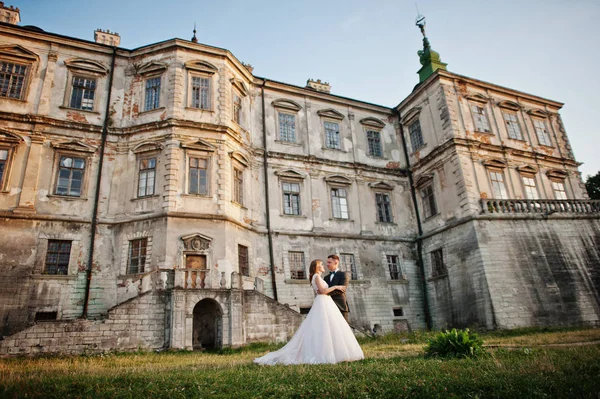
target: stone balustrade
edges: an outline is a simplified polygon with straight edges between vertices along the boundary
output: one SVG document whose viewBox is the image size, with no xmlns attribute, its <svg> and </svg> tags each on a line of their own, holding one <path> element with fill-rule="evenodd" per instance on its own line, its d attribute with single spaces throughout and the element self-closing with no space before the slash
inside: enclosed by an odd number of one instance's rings
<svg viewBox="0 0 600 399">
<path fill-rule="evenodd" d="M 480 199 L 482 214 L 541 214 L 546 216 L 557 213 L 563 214 L 594 215 L 600 216 L 600 200 L 584 200 L 580 199 L 556 200 L 546 200 L 542 199 L 536 200 L 512 199 Z"/>
<path fill-rule="evenodd" d="M 209 269 L 183 268 L 185 269 L 175 269 L 174 284 L 174 288 L 199 289 L 204 289 L 219 288 L 217 287 L 212 287 L 211 280 L 211 270 Z"/>
</svg>

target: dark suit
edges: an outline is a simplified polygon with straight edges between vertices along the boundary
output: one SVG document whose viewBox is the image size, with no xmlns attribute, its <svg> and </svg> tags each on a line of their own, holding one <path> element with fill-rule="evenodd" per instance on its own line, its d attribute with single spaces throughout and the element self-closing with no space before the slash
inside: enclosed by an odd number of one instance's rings
<svg viewBox="0 0 600 399">
<path fill-rule="evenodd" d="M 338 290 L 335 290 L 329 294 L 339 309 L 346 321 L 348 322 L 348 317 L 349 309 L 345 293 Z M 349 283 L 351 277 L 349 273 L 343 272 L 338 269 L 333 278 L 330 282 L 330 277 L 331 273 L 326 276 L 324 280 L 329 286 L 342 285 L 347 287 Z"/>
</svg>

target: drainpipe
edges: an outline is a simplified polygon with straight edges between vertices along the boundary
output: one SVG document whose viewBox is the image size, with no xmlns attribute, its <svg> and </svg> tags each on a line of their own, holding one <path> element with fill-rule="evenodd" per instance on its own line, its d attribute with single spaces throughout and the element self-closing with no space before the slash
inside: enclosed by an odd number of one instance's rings
<svg viewBox="0 0 600 399">
<path fill-rule="evenodd" d="M 264 180 L 265 190 L 266 220 L 266 224 L 268 237 L 270 265 L 272 282 L 273 297 L 275 301 L 278 301 L 276 282 L 274 259 L 272 234 L 270 216 L 269 192 L 268 167 L 267 145 L 266 122 L 264 89 L 267 81 L 267 79 L 263 79 L 263 83 L 261 87 L 262 107 L 262 118 L 263 144 L 264 148 L 263 153 Z"/>
<path fill-rule="evenodd" d="M 431 331 L 432 323 L 428 301 L 427 288 L 427 284 L 425 276 L 422 239 L 423 233 L 422 226 L 416 192 L 412 172 L 410 168 L 410 162 L 402 123 L 400 123 L 401 119 L 401 114 L 398 109 L 397 114 L 399 123 L 400 133 L 407 168 L 406 168 L 408 176 L 415 213 L 418 231 L 417 242 L 417 264 L 420 274 L 423 296 L 424 311 L 427 329 Z"/>
<path fill-rule="evenodd" d="M 104 155 L 106 142 L 108 134 L 109 113 L 116 55 L 117 47 L 113 47 L 111 66 L 109 73 L 109 79 L 107 93 L 107 99 L 101 141 L 98 169 L 95 188 L 94 199 L 90 237 L 89 255 L 88 258 L 86 274 L 86 285 L 83 311 L 82 314 L 82 318 L 87 318 L 88 314 L 88 308 L 90 293 L 95 240 L 96 232 L 100 190 Z"/>
</svg>

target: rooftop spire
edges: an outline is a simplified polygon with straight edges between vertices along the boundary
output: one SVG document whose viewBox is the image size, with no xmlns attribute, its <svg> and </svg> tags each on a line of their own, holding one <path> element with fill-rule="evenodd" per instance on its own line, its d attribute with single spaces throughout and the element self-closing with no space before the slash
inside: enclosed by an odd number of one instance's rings
<svg viewBox="0 0 600 399">
<path fill-rule="evenodd" d="M 426 21 L 425 20 L 425 16 L 418 14 L 415 23 L 420 29 L 423 36 L 423 50 L 419 50 L 418 53 L 422 67 L 418 72 L 421 84 L 438 69 L 446 70 L 447 63 L 441 62 L 440 55 L 435 51 L 431 47 L 425 32 Z"/>
<path fill-rule="evenodd" d="M 193 37 L 191 39 L 192 42 L 197 43 L 198 41 L 198 39 L 196 37 L 196 23 L 194 23 Z"/>
</svg>

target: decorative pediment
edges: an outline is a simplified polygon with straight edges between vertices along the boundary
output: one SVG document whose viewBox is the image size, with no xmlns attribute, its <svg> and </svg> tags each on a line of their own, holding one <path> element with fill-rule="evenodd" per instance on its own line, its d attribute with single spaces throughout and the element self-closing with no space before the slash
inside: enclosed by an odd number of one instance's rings
<svg viewBox="0 0 600 399">
<path fill-rule="evenodd" d="M 273 100 L 272 105 L 276 108 L 283 109 L 285 110 L 297 112 L 301 110 L 302 108 L 299 104 L 291 100 L 285 99 L 284 99 Z"/>
<path fill-rule="evenodd" d="M 433 174 L 426 174 L 419 176 L 415 181 L 415 186 L 418 187 L 422 187 L 432 182 L 434 177 Z"/>
<path fill-rule="evenodd" d="M 332 175 L 324 178 L 326 182 L 332 184 L 348 186 L 352 184 L 352 180 L 344 176 L 340 175 Z"/>
<path fill-rule="evenodd" d="M 7 58 L 12 58 L 20 60 L 20 61 L 35 62 L 39 60 L 39 56 L 35 53 L 19 45 L 10 45 L 6 46 L 0 46 L 0 56 Z"/>
<path fill-rule="evenodd" d="M 205 61 L 197 60 L 193 60 L 195 61 L 189 61 L 185 63 L 185 68 L 187 69 L 205 73 L 208 74 L 215 74 L 218 70 L 215 66 Z"/>
<path fill-rule="evenodd" d="M 131 149 L 132 152 L 136 154 L 147 152 L 155 151 L 159 151 L 163 149 L 163 145 L 160 143 L 152 141 L 145 141 L 138 144 Z"/>
<path fill-rule="evenodd" d="M 479 93 L 474 93 L 476 94 L 470 94 L 466 96 L 467 99 L 471 101 L 477 102 L 483 104 L 488 103 L 490 100 L 490 98 L 483 95 Z"/>
<path fill-rule="evenodd" d="M 532 116 L 540 118 L 547 118 L 549 115 L 549 113 L 543 110 L 539 109 L 531 109 L 526 112 Z"/>
<path fill-rule="evenodd" d="M 525 165 L 517 168 L 518 171 L 523 174 L 537 174 L 537 169 L 529 165 Z"/>
<path fill-rule="evenodd" d="M 244 82 L 238 79 L 232 78 L 230 81 L 233 87 L 237 89 L 240 93 L 242 96 L 246 96 L 250 93 L 249 92 L 248 88 Z"/>
<path fill-rule="evenodd" d="M 103 64 L 97 61 L 80 58 L 73 58 L 65 61 L 65 65 L 71 70 L 102 75 L 106 75 L 108 72 L 108 68 Z"/>
<path fill-rule="evenodd" d="M 419 116 L 422 108 L 417 106 L 412 108 L 403 116 L 401 120 L 401 124 L 405 125 L 411 122 Z"/>
<path fill-rule="evenodd" d="M 501 101 L 497 104 L 500 108 L 513 111 L 517 111 L 521 110 L 522 107 L 518 104 L 514 102 L 510 101 Z"/>
<path fill-rule="evenodd" d="M 71 140 L 67 141 L 52 143 L 52 147 L 58 149 L 62 150 L 66 150 L 80 152 L 85 152 L 92 153 L 96 152 L 97 147 L 86 144 L 78 140 Z"/>
<path fill-rule="evenodd" d="M 325 110 L 321 110 L 317 111 L 317 114 L 322 117 L 325 117 L 338 120 L 343 120 L 345 116 L 341 113 L 333 109 L 323 109 Z"/>
<path fill-rule="evenodd" d="M 547 171 L 546 174 L 550 179 L 554 179 L 563 180 L 567 178 L 568 177 L 568 173 L 563 170 L 554 169 Z"/>
<path fill-rule="evenodd" d="M 498 168 L 503 169 L 507 167 L 507 163 L 505 161 L 498 159 L 491 159 L 483 161 L 483 165 L 487 167 Z"/>
<path fill-rule="evenodd" d="M 278 177 L 286 179 L 299 180 L 304 180 L 306 176 L 303 174 L 293 170 L 289 169 L 290 170 L 276 171 L 275 173 Z"/>
<path fill-rule="evenodd" d="M 385 182 L 381 181 L 381 182 L 374 183 L 370 183 L 369 185 L 372 189 L 377 190 L 385 190 L 390 191 L 394 189 L 395 188 L 391 185 Z"/>
<path fill-rule="evenodd" d="M 368 117 L 360 120 L 361 124 L 367 127 L 379 128 L 380 129 L 384 127 L 385 127 L 385 123 L 382 121 L 376 118 L 372 117 Z"/>
<path fill-rule="evenodd" d="M 23 141 L 23 139 L 18 135 L 3 129 L 0 129 L 0 143 L 11 144 L 17 144 Z"/>
<path fill-rule="evenodd" d="M 206 141 L 201 139 L 197 139 L 197 140 L 190 141 L 185 143 L 181 143 L 181 147 L 183 148 L 190 149 L 198 151 L 213 152 L 217 150 L 217 149 L 218 148 L 211 144 Z"/>
<path fill-rule="evenodd" d="M 206 251 L 210 250 L 211 245 L 212 241 L 212 238 L 203 235 L 199 233 L 184 236 L 180 237 L 183 242 L 184 247 L 184 251 Z"/>
<path fill-rule="evenodd" d="M 146 75 L 156 73 L 162 73 L 163 71 L 167 69 L 168 65 L 165 63 L 156 61 L 152 61 L 142 65 L 137 69 L 137 73 L 141 75 Z"/>
<path fill-rule="evenodd" d="M 241 152 L 237 151 L 233 151 L 229 153 L 229 154 L 232 159 L 238 162 L 244 166 L 245 167 L 247 167 L 250 163 L 249 159 L 243 154 Z"/>
</svg>

